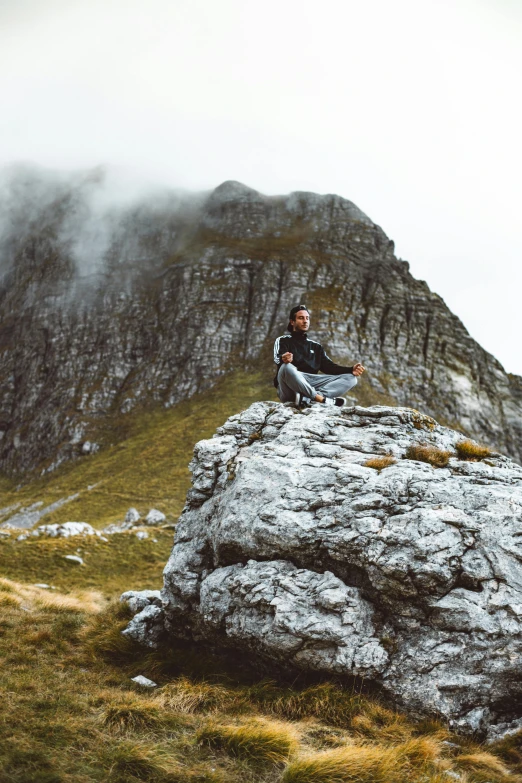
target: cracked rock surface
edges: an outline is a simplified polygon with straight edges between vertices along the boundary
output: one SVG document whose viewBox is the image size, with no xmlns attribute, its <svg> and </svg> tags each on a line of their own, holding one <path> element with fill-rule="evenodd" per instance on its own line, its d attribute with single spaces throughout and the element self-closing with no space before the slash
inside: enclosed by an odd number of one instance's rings
<svg viewBox="0 0 522 783">
<path fill-rule="evenodd" d="M 154 599 L 155 636 L 160 619 L 167 633 L 238 650 L 284 667 L 363 677 L 382 686 L 395 702 L 416 713 L 442 715 L 463 731 L 482 731 L 492 736 L 499 727 L 517 726 L 522 707 L 522 467 L 498 454 L 474 463 L 452 456 L 444 469 L 404 457 L 409 446 L 424 443 L 454 454 L 462 435 L 411 409 L 388 407 L 329 409 L 317 405 L 302 413 L 289 406 L 270 402 L 254 404 L 219 428 L 214 438 L 197 443 L 192 463 L 193 483 L 177 529 L 172 553 L 165 569 L 161 609 Z M 151 624 L 149 601 L 145 601 L 143 623 L 137 613 L 129 631 L 143 640 L 145 624 Z M 389 454 L 397 461 L 381 471 L 364 465 L 370 457 Z"/>
</svg>

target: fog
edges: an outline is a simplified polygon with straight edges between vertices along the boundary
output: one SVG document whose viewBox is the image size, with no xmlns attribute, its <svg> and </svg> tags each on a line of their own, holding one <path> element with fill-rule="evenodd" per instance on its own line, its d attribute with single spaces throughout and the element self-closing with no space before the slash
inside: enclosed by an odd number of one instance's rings
<svg viewBox="0 0 522 783">
<path fill-rule="evenodd" d="M 520 295 L 522 246 L 518 214 L 522 198 L 522 114 L 518 97 L 522 58 L 522 12 L 515 0 L 367 0 L 327 0 L 321 4 L 307 0 L 267 0 L 262 4 L 241 0 L 149 0 L 147 4 L 131 0 L 4 0 L 0 2 L 0 165 L 22 160 L 66 172 L 105 166 L 127 176 L 127 185 L 106 193 L 110 201 L 133 198 L 134 182 L 194 191 L 211 189 L 227 179 L 237 179 L 267 194 L 304 190 L 334 192 L 352 200 L 395 240 L 398 255 L 410 261 L 413 275 L 425 279 L 463 321 L 475 338 L 511 371 L 522 374 Z M 85 241 L 104 243 L 103 219 L 108 204 L 91 202 L 90 238 L 84 236 L 75 251 L 80 258 Z"/>
</svg>

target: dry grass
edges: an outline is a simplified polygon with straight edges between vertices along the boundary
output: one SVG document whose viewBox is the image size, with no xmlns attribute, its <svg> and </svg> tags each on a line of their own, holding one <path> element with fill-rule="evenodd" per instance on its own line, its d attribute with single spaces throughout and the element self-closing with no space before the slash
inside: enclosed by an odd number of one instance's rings
<svg viewBox="0 0 522 783">
<path fill-rule="evenodd" d="M 350 727 L 356 736 L 382 742 L 403 742 L 412 738 L 412 725 L 404 715 L 388 709 L 377 702 L 367 701 L 362 707 L 361 712 L 353 717 Z"/>
<path fill-rule="evenodd" d="M 157 727 L 161 722 L 161 716 L 158 701 L 154 699 L 148 699 L 138 696 L 134 693 L 122 693 L 119 701 L 112 699 L 100 713 L 100 722 L 103 727 L 119 732 L 143 732 Z"/>
<path fill-rule="evenodd" d="M 442 468 L 447 466 L 452 453 L 449 451 L 442 450 L 430 445 L 424 444 L 416 444 L 409 446 L 405 454 L 406 459 L 414 460 L 424 462 L 438 468 Z"/>
<path fill-rule="evenodd" d="M 396 463 L 395 458 L 390 455 L 385 455 L 387 456 L 373 457 L 367 460 L 364 464 L 365 468 L 366 467 L 372 468 L 380 472 L 382 470 Z"/>
<path fill-rule="evenodd" d="M 98 591 L 77 590 L 65 595 L 47 589 L 21 583 L 0 577 L 0 602 L 3 598 L 8 605 L 21 607 L 27 611 L 37 609 L 44 610 L 52 610 L 56 612 L 76 612 L 95 613 L 101 610 L 105 603 L 102 594 Z"/>
<path fill-rule="evenodd" d="M 301 783 L 365 783 L 420 783 L 442 783 L 444 770 L 459 772 L 466 783 L 520 783 L 520 777 L 503 773 L 510 763 L 504 756 L 517 753 L 517 739 L 502 747 L 503 757 L 470 742 L 462 743 L 436 722 L 417 723 L 371 698 L 330 683 L 296 689 L 271 682 L 245 683 L 220 669 L 219 659 L 211 657 L 215 681 L 163 674 L 157 679 L 153 675 L 162 651 L 150 654 L 120 635 L 129 615 L 126 606 L 115 602 L 99 612 L 99 597 L 88 592 L 66 596 L 53 593 L 51 603 L 47 592 L 4 578 L 0 583 L 0 594 L 15 601 L 2 609 L 0 643 L 3 665 L 0 669 L 0 687 L 5 695 L 0 702 L 0 733 L 8 739 L 0 748 L 0 783 L 134 783 L 139 780 L 154 783 Z M 181 668 L 202 654 L 195 647 L 184 652 L 174 649 L 169 653 Z M 156 680 L 158 688 L 152 691 L 138 688 L 129 678 L 139 672 Z M 449 737 L 458 747 L 445 746 L 443 740 Z"/>
<path fill-rule="evenodd" d="M 131 587 L 137 589 L 157 588 L 161 584 L 162 572 L 172 547 L 173 531 L 168 529 L 148 528 L 149 538 L 140 542 L 132 532 L 112 535 L 106 543 L 93 536 L 83 539 L 30 538 L 17 543 L 15 536 L 5 540 L 0 540 L 0 574 L 13 580 L 20 579 L 21 573 L 26 581 L 34 583 L 45 583 L 56 587 L 59 592 L 73 593 L 83 590 L 98 592 L 101 588 L 105 596 L 117 597 L 125 590 Z M 68 562 L 64 559 L 67 554 L 80 554 L 84 561 L 83 566 Z M 47 590 L 44 594 L 51 596 L 55 591 Z"/>
<path fill-rule="evenodd" d="M 298 721 L 309 718 L 316 718 L 328 724 L 349 728 L 351 724 L 353 717 L 361 711 L 366 701 L 360 694 L 347 690 L 337 684 L 323 683 L 299 690 L 279 687 L 271 681 L 264 681 L 249 688 L 247 693 L 248 701 L 266 713 L 290 720 Z"/>
<path fill-rule="evenodd" d="M 504 763 L 496 756 L 489 752 L 481 750 L 475 750 L 474 752 L 458 755 L 454 760 L 454 765 L 456 769 L 470 774 L 472 780 L 478 783 L 486 780 L 492 783 L 504 783 L 504 781 L 512 780 L 512 775 Z"/>
<path fill-rule="evenodd" d="M 144 781 L 148 783 L 167 783 L 172 765 L 168 760 L 167 754 L 160 751 L 147 741 L 131 740 L 123 740 L 108 744 L 103 750 L 101 760 L 107 770 L 107 775 L 106 779 L 108 783 L 131 783 L 135 781 Z"/>
<path fill-rule="evenodd" d="M 244 706 L 244 695 L 237 694 L 223 686 L 202 682 L 193 683 L 186 677 L 182 676 L 177 680 L 165 686 L 162 691 L 161 698 L 162 704 L 167 708 L 185 714 L 204 713 L 208 714 L 218 711 L 225 712 L 234 711 Z"/>
<path fill-rule="evenodd" d="M 480 445 L 468 439 L 468 440 L 459 441 L 455 447 L 459 459 L 474 461 L 481 460 L 492 456 L 493 452 L 488 446 Z"/>
<path fill-rule="evenodd" d="M 353 745 L 304 757 L 288 765 L 282 779 L 282 783 L 404 783 L 419 780 L 420 776 L 437 771 L 435 763 L 441 749 L 435 742 L 424 739 L 410 741 L 401 745 L 390 746 L 376 745 Z"/>
<path fill-rule="evenodd" d="M 254 765 L 265 765 L 270 764 L 281 765 L 287 762 L 290 757 L 296 753 L 299 746 L 297 734 L 295 728 L 286 723 L 266 720 L 254 719 L 237 726 L 224 724 L 213 721 L 209 722 L 198 731 L 196 736 L 199 743 L 204 744 L 215 750 L 220 750 Z"/>
</svg>

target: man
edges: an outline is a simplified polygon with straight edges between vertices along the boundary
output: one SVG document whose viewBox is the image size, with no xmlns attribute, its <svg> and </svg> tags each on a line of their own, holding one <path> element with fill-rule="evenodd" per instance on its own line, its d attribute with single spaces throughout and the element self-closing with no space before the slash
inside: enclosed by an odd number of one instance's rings
<svg viewBox="0 0 522 783">
<path fill-rule="evenodd" d="M 328 356 L 320 343 L 310 340 L 307 335 L 310 325 L 310 315 L 306 305 L 299 305 L 291 310 L 287 333 L 276 339 L 274 346 L 274 361 L 278 367 L 274 382 L 279 398 L 283 402 L 294 401 L 297 407 L 308 407 L 313 401 L 324 404 L 342 407 L 346 401 L 342 396 L 357 384 L 357 379 L 366 369 L 358 362 L 352 367 L 344 367 L 333 362 Z M 318 375 L 319 370 L 324 374 Z"/>
</svg>

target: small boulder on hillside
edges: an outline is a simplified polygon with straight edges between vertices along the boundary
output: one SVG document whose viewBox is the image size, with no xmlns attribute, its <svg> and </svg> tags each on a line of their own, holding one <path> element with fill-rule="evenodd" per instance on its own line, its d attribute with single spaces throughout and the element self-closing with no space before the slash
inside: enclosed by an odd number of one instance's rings
<svg viewBox="0 0 522 783">
<path fill-rule="evenodd" d="M 37 529 L 39 534 L 51 537 L 63 537 L 65 538 L 75 536 L 94 536 L 101 537 L 101 532 L 97 530 L 87 523 L 70 521 L 62 524 L 56 524 L 40 525 Z"/>
<path fill-rule="evenodd" d="M 110 524 L 103 529 L 103 533 L 111 535 L 117 533 L 121 533 L 131 529 L 141 524 L 141 517 L 137 509 L 133 507 L 128 509 L 123 522 Z"/>
<path fill-rule="evenodd" d="M 143 687 L 152 688 L 157 687 L 156 683 L 148 678 L 142 675 L 138 675 L 135 677 L 131 678 L 133 682 Z"/>
<path fill-rule="evenodd" d="M 73 555 L 67 555 L 63 558 L 69 562 L 78 564 L 79 565 L 83 565 L 84 563 L 83 559 L 79 556 Z"/>
<path fill-rule="evenodd" d="M 156 509 L 151 509 L 146 516 L 145 521 L 147 525 L 158 525 L 164 523 L 166 520 L 166 515 L 162 512 Z"/>
<path fill-rule="evenodd" d="M 128 525 L 135 525 L 139 523 L 141 519 L 141 517 L 137 509 L 133 507 L 130 507 L 127 512 L 124 519 L 124 523 Z"/>
</svg>

